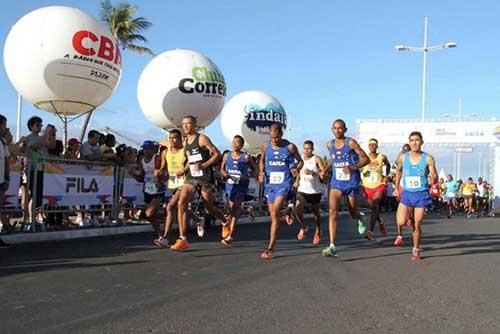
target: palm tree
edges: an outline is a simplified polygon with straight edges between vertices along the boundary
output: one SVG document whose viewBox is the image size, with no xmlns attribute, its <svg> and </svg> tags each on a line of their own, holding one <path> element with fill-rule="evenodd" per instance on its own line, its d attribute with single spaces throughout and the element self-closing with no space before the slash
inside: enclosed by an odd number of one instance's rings
<svg viewBox="0 0 500 334">
<path fill-rule="evenodd" d="M 101 2 L 100 19 L 108 25 L 119 46 L 124 50 L 127 49 L 138 54 L 145 54 L 154 55 L 153 51 L 146 47 L 135 44 L 138 41 L 146 43 L 148 39 L 139 33 L 151 27 L 153 24 L 143 17 L 133 17 L 139 9 L 135 6 L 128 3 L 120 3 L 115 6 L 112 5 L 110 0 L 104 0 Z"/>
</svg>

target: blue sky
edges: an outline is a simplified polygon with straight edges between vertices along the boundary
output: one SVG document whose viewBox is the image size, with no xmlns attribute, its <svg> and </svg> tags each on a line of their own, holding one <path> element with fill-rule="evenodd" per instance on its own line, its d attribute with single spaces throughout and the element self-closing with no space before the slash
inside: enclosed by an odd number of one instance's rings
<svg viewBox="0 0 500 334">
<path fill-rule="evenodd" d="M 429 41 L 431 45 L 452 41 L 458 42 L 458 48 L 430 53 L 428 65 L 428 118 L 437 118 L 444 113 L 458 113 L 458 98 L 463 98 L 463 114 L 477 113 L 481 117 L 499 116 L 500 99 L 500 46 L 497 41 L 500 30 L 500 1 L 367 1 L 274 1 L 162 1 L 144 0 L 132 2 L 140 7 L 139 14 L 149 19 L 154 25 L 146 34 L 150 41 L 148 45 L 157 53 L 176 48 L 190 48 L 207 55 L 217 64 L 225 76 L 228 89 L 228 98 L 244 90 L 256 89 L 268 92 L 278 98 L 292 119 L 292 140 L 300 142 L 307 137 L 323 143 L 329 137 L 331 120 L 344 117 L 353 133 L 356 119 L 377 118 L 418 118 L 420 114 L 422 57 L 420 53 L 399 53 L 394 50 L 395 44 L 421 45 L 423 41 L 423 17 L 429 15 Z M 141 72 L 151 58 L 124 52 L 122 79 L 115 93 L 96 113 L 89 127 L 98 129 L 108 125 L 141 140 L 147 136 L 157 140 L 163 136 L 162 132 L 147 121 L 140 110 L 136 96 L 136 85 Z M 38 1 L 25 0 L 9 3 L 0 14 L 0 39 L 4 42 L 10 28 L 20 17 L 34 9 L 50 5 L 63 5 L 77 7 L 93 15 L 98 16 L 99 1 Z M 16 93 L 3 68 L 0 78 L 0 97 L 3 103 L 2 113 L 8 117 L 11 129 L 15 127 Z M 217 119 L 206 131 L 220 147 L 227 146 Z M 33 113 L 42 116 L 46 122 L 58 122 L 54 117 L 25 103 L 23 125 Z M 72 125 L 71 132 L 77 134 L 79 122 Z"/>
</svg>

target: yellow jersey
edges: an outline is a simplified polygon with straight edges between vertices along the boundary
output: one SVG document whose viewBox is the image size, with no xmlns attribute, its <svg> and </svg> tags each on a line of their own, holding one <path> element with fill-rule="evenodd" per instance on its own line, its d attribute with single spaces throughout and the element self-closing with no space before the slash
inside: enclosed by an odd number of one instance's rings
<svg viewBox="0 0 500 334">
<path fill-rule="evenodd" d="M 168 184 L 168 189 L 175 189 L 179 188 L 184 184 L 185 180 L 185 173 L 184 169 L 186 160 L 186 158 L 183 148 L 179 149 L 176 153 L 171 152 L 170 147 L 167 147 L 166 159 L 169 177 Z M 181 175 L 183 176 L 176 176 Z"/>
<path fill-rule="evenodd" d="M 375 159 L 370 158 L 370 163 L 367 165 L 361 168 L 361 172 L 362 184 L 365 188 L 373 189 L 383 184 L 383 173 L 382 168 L 383 164 L 383 155 L 379 153 Z"/>
<path fill-rule="evenodd" d="M 473 194 L 474 185 L 473 183 L 469 184 L 470 183 L 465 183 L 462 190 L 462 195 L 465 196 L 472 196 Z"/>
</svg>

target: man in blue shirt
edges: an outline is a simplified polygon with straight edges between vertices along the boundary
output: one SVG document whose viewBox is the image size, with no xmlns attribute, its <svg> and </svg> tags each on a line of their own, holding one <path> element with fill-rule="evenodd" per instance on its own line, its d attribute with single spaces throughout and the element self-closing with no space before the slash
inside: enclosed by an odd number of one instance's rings
<svg viewBox="0 0 500 334">
<path fill-rule="evenodd" d="M 457 192 L 459 188 L 459 185 L 457 181 L 453 179 L 452 175 L 448 175 L 447 180 L 444 184 L 445 190 L 444 198 L 447 204 L 447 217 L 450 218 L 453 212 L 453 209 L 457 208 L 457 203 L 456 199 L 457 195 Z"/>
<path fill-rule="evenodd" d="M 414 222 L 413 227 L 413 241 L 412 260 L 420 260 L 422 257 L 422 250 L 420 249 L 421 227 L 426 207 L 430 206 L 432 202 L 429 192 L 429 185 L 437 181 L 437 173 L 434 158 L 430 155 L 422 151 L 423 139 L 421 132 L 414 131 L 410 134 L 409 139 L 410 151 L 402 155 L 398 158 L 396 174 L 396 184 L 394 193 L 396 197 L 400 197 L 400 201 L 397 212 L 397 225 L 401 226 L 405 224 L 409 215 L 413 211 Z M 403 191 L 399 193 L 400 183 Z M 397 238 L 403 238 L 400 234 Z"/>
</svg>

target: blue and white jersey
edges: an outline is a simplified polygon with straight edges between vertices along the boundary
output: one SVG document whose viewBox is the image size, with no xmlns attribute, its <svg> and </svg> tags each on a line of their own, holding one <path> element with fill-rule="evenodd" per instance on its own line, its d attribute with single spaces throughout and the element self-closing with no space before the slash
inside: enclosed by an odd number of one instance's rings
<svg viewBox="0 0 500 334">
<path fill-rule="evenodd" d="M 284 139 L 280 148 L 274 150 L 270 141 L 266 144 L 265 159 L 266 187 L 274 187 L 291 186 L 293 182 L 293 179 L 290 171 L 295 159 L 292 153 L 289 151 L 288 146 L 291 143 Z"/>
<path fill-rule="evenodd" d="M 230 177 L 226 182 L 226 191 L 230 191 L 235 187 L 246 189 L 248 188 L 249 182 L 248 176 L 249 172 L 249 165 L 247 161 L 247 153 L 243 151 L 238 159 L 234 159 L 232 156 L 232 152 L 228 152 L 226 162 L 225 169 L 226 173 L 228 173 Z M 242 176 L 246 176 L 245 180 L 241 180 Z"/>
<path fill-rule="evenodd" d="M 415 192 L 428 191 L 428 180 L 429 170 L 427 164 L 427 154 L 424 152 L 422 153 L 420 162 L 416 164 L 412 164 L 410 160 L 409 151 L 404 156 L 402 175 L 403 179 L 402 188 L 403 186 L 404 191 L 411 192 Z"/>
<path fill-rule="evenodd" d="M 341 149 L 335 148 L 335 140 L 331 141 L 329 152 L 332 163 L 332 176 L 330 184 L 332 188 L 345 189 L 359 188 L 361 184 L 360 171 L 356 170 L 350 174 L 344 173 L 343 168 L 349 166 L 355 166 L 359 161 L 359 155 L 349 147 L 350 139 L 349 137 L 345 137 L 345 142 Z"/>
</svg>

